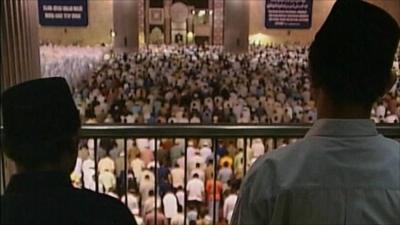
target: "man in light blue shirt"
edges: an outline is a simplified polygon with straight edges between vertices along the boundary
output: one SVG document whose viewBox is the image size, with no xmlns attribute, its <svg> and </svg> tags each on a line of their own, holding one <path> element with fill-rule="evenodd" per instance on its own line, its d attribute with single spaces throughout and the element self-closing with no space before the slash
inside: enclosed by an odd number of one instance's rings
<svg viewBox="0 0 400 225">
<path fill-rule="evenodd" d="M 309 63 L 314 96 L 317 103 L 318 119 L 305 138 L 294 144 L 265 155 L 257 160 L 247 175 L 242 185 L 232 220 L 232 225 L 293 224 L 310 225 L 337 224 L 400 224 L 400 143 L 379 135 L 373 121 L 369 120 L 372 104 L 394 84 L 395 76 L 390 72 L 400 35 L 399 24 L 384 11 L 368 3 L 357 0 L 337 0 L 325 23 L 317 34 L 310 48 Z"/>
</svg>

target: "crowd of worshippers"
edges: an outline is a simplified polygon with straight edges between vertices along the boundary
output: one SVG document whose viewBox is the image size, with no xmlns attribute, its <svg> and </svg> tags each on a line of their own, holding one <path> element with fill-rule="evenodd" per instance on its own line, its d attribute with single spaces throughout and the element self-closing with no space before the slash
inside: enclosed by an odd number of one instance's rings
<svg viewBox="0 0 400 225">
<path fill-rule="evenodd" d="M 306 46 L 299 46 L 271 45 L 269 46 L 252 46 L 247 54 L 232 54 L 224 52 L 221 47 L 205 46 L 206 47 L 190 46 L 186 47 L 170 46 L 143 49 L 137 53 L 125 54 L 108 54 L 103 64 L 97 68 L 77 85 L 73 89 L 75 100 L 80 111 L 83 123 L 125 123 L 148 124 L 183 123 L 313 123 L 317 117 L 315 102 L 312 97 L 310 79 L 308 75 L 308 50 Z M 392 90 L 375 104 L 370 117 L 378 123 L 398 123 L 400 115 L 400 83 L 398 80 Z M 394 63 L 393 70 L 399 77 L 399 54 Z"/>
<path fill-rule="evenodd" d="M 246 142 L 242 139 L 228 139 L 220 140 L 215 147 L 210 139 L 189 139 L 185 150 L 185 139 L 162 139 L 157 142 L 153 139 L 139 138 L 141 139 L 128 139 L 124 150 L 124 140 L 102 139 L 95 144 L 93 139 L 81 140 L 77 163 L 71 178 L 75 187 L 96 190 L 95 171 L 95 157 L 97 157 L 97 173 L 98 179 L 97 190 L 101 193 L 107 194 L 123 201 L 135 216 L 138 223 L 146 225 L 155 224 L 153 219 L 157 218 L 157 224 L 166 224 L 177 225 L 184 224 L 184 210 L 186 206 L 186 224 L 212 224 L 215 210 L 215 217 L 217 222 L 230 222 L 237 196 L 237 192 L 244 174 L 258 157 L 273 149 L 272 140 L 253 139 Z M 287 140 L 282 140 L 277 144 L 281 147 L 288 144 Z M 93 154 L 97 143 L 97 155 Z M 155 144 L 159 147 L 155 150 Z"/>
<path fill-rule="evenodd" d="M 97 65 L 102 63 L 103 57 L 110 49 L 110 48 L 103 45 L 95 47 L 83 47 L 70 45 L 68 46 L 62 46 L 50 44 L 44 44 L 40 46 L 40 60 L 42 77 L 56 77 L 60 76 L 64 77 L 71 86 L 77 86 L 82 80 L 86 76 L 94 69 Z"/>
</svg>

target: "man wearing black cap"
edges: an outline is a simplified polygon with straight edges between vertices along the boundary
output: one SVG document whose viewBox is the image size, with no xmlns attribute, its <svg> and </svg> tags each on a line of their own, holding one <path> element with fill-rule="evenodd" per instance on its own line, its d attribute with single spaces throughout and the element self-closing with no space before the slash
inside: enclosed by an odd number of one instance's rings
<svg viewBox="0 0 400 225">
<path fill-rule="evenodd" d="M 317 103 L 318 119 L 304 139 L 277 151 L 273 151 L 257 160 L 247 175 L 242 186 L 232 220 L 232 225 L 291 224 L 313 225 L 332 224 L 400 224 L 400 144 L 394 140 L 388 139 L 378 134 L 374 122 L 369 120 L 372 104 L 393 85 L 395 78 L 391 70 L 395 52 L 399 42 L 400 33 L 399 26 L 393 18 L 380 8 L 359 0 L 337 0 L 325 23 L 317 34 L 310 48 L 309 61 L 313 92 Z"/>
<path fill-rule="evenodd" d="M 74 189 L 68 175 L 73 171 L 77 156 L 78 132 L 80 128 L 79 114 L 75 106 L 66 81 L 62 78 L 48 78 L 29 81 L 10 88 L 3 93 L 2 100 L 2 110 L 4 130 L 4 141 L 5 153 L 16 163 L 17 174 L 12 177 L 1 200 L 1 224 L 108 224 L 137 224 L 130 212 L 122 203 L 110 197 L 85 190 Z"/>
</svg>

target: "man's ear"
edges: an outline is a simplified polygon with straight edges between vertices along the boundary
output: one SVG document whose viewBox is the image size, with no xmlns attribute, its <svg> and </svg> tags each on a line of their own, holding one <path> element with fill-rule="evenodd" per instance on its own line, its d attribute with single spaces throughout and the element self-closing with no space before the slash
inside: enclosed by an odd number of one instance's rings
<svg viewBox="0 0 400 225">
<path fill-rule="evenodd" d="M 397 80 L 398 79 L 394 70 L 391 71 L 390 79 L 386 88 L 385 87 L 385 91 L 384 95 L 385 94 L 390 91 L 395 84 Z"/>
<path fill-rule="evenodd" d="M 320 88 L 315 86 L 316 85 L 311 85 L 310 91 L 312 99 L 315 99 L 313 100 L 317 101 L 319 94 L 320 96 L 320 90 L 321 92 Z"/>
<path fill-rule="evenodd" d="M 74 152 L 74 154 L 78 152 L 79 142 L 79 138 L 77 134 L 75 135 L 71 138 L 70 147 L 70 151 Z"/>
</svg>

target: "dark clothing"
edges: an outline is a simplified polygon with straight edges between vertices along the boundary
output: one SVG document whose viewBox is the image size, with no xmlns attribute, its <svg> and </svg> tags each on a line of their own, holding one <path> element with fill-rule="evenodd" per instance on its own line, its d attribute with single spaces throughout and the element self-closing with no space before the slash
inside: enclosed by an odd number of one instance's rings
<svg viewBox="0 0 400 225">
<path fill-rule="evenodd" d="M 135 219 L 129 210 L 118 200 L 111 197 L 86 190 L 77 189 L 72 186 L 68 175 L 55 172 L 42 172 L 38 173 L 26 173 L 13 176 L 8 186 L 4 195 L 1 199 L 1 224 L 27 224 L 31 225 L 36 224 L 44 225 L 53 224 L 61 225 L 86 224 L 104 224 L 110 225 L 115 224 L 132 225 L 136 225 Z"/>
<path fill-rule="evenodd" d="M 170 190 L 171 190 L 171 185 L 169 182 L 170 171 L 167 167 L 163 166 L 160 166 L 157 171 L 157 172 L 159 191 L 160 196 L 163 197 L 166 192 Z"/>
</svg>

